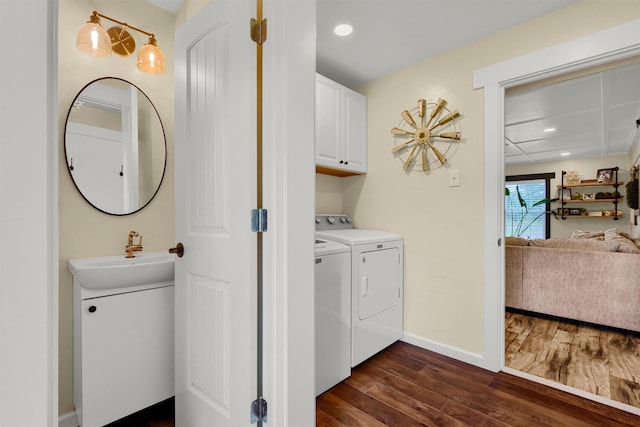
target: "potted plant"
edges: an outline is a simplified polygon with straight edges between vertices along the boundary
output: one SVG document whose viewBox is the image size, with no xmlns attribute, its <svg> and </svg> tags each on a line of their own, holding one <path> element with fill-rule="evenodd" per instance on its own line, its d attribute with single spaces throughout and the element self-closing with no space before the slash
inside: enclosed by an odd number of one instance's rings
<svg viewBox="0 0 640 427">
<path fill-rule="evenodd" d="M 524 198 L 523 198 L 518 186 L 516 186 L 516 193 L 520 211 L 520 213 L 516 213 L 513 203 L 513 198 L 509 197 L 511 194 L 510 188 L 505 187 L 505 194 L 507 201 L 511 208 L 511 213 L 508 219 L 508 229 L 506 234 L 509 236 L 520 237 L 541 217 L 546 214 L 552 214 L 557 218 L 555 211 L 551 211 L 546 209 L 540 212 L 535 215 L 536 212 L 530 213 L 533 208 L 540 205 L 545 205 L 557 201 L 559 198 L 543 198 L 535 202 L 530 207 Z"/>
</svg>

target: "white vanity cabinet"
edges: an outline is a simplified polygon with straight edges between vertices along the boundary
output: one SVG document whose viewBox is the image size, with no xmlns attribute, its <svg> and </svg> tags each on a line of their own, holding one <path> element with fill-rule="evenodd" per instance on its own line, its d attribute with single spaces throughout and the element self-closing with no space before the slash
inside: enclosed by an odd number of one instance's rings
<svg viewBox="0 0 640 427">
<path fill-rule="evenodd" d="M 339 176 L 347 176 L 366 173 L 367 169 L 366 110 L 366 97 L 319 74 L 316 74 L 316 110 L 315 135 L 316 141 L 315 150 L 316 172 Z"/>
<path fill-rule="evenodd" d="M 174 289 L 173 282 L 106 290 L 87 290 L 74 281 L 74 401 L 79 422 L 81 427 L 102 426 L 169 398 L 174 395 Z"/>
</svg>

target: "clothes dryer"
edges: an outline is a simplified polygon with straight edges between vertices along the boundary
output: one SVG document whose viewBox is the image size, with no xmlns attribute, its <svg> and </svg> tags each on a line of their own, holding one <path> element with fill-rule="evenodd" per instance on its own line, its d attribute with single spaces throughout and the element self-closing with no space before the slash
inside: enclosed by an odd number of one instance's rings
<svg viewBox="0 0 640 427">
<path fill-rule="evenodd" d="M 355 228 L 350 217 L 346 215 L 316 215 L 316 238 L 332 240 L 351 247 L 351 367 L 356 366 L 401 338 L 403 333 L 403 237 L 397 234 L 381 231 Z"/>
</svg>

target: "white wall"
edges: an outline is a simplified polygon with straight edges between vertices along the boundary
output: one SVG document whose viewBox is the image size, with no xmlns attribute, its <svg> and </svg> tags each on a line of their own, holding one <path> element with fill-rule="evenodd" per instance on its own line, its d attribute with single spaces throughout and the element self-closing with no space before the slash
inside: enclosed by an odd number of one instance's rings
<svg viewBox="0 0 640 427">
<path fill-rule="evenodd" d="M 55 364 L 57 360 L 57 345 L 56 341 L 57 312 L 53 303 L 57 300 L 56 279 L 56 236 L 55 232 L 57 183 L 55 157 L 57 139 L 55 118 L 55 25 L 56 1 L 36 0 L 28 2 L 3 1 L 0 19 L 0 35 L 5 42 L 0 49 L 3 61 L 0 73 L 0 191 L 0 324 L 0 425 L 18 427 L 57 425 L 57 412 Z M 12 43 L 17 37 L 21 42 Z"/>
<path fill-rule="evenodd" d="M 72 302 L 72 278 L 67 265 L 69 259 L 123 254 L 128 232 L 134 229 L 144 236 L 144 252 L 163 251 L 174 245 L 174 158 L 173 154 L 174 116 L 174 82 L 173 73 L 174 27 L 175 15 L 145 1 L 77 0 L 59 0 L 59 137 L 59 175 L 60 209 L 59 230 L 60 237 L 59 254 L 59 413 L 64 414 L 73 411 Z M 134 215 L 121 216 L 108 215 L 95 209 L 85 201 L 75 187 L 68 173 L 64 153 L 64 124 L 68 110 L 78 92 L 89 82 L 100 77 L 116 77 L 124 79 L 138 86 L 154 104 L 163 123 L 167 141 L 167 168 L 160 189 L 149 205 Z M 167 71 L 162 75 L 151 75 L 139 71 L 136 66 L 137 52 L 127 58 L 114 54 L 106 58 L 95 58 L 84 54 L 75 47 L 76 30 L 88 19 L 93 10 L 156 34 L 158 45 L 166 55 Z M 148 41 L 147 37 L 135 31 L 130 31 L 138 48 Z M 101 24 L 107 29 L 116 24 L 103 19 Z"/>
<path fill-rule="evenodd" d="M 550 181 L 551 194 L 552 198 L 558 197 L 557 187 L 561 182 L 561 171 L 578 171 L 583 179 L 594 179 L 598 169 L 608 168 L 618 166 L 620 170 L 617 179 L 626 183 L 629 179 L 629 164 L 628 155 L 617 155 L 586 159 L 579 159 L 564 161 L 537 163 L 530 163 L 505 167 L 505 175 L 519 175 L 535 173 L 555 173 L 556 178 Z M 565 220 L 551 218 L 551 237 L 569 238 L 574 230 L 599 231 L 614 227 L 628 233 L 632 232 L 631 228 L 629 211 L 624 198 L 617 208 L 623 212 L 623 218 L 616 220 L 609 218 L 597 218 L 573 219 L 569 218 Z M 590 210 L 603 209 L 610 210 L 614 209 L 612 203 L 577 204 L 566 205 L 567 208 L 586 208 Z M 572 189 L 574 191 L 583 192 L 613 191 L 612 187 L 603 188 L 592 187 Z M 618 190 L 623 197 L 626 193 L 625 186 L 620 186 Z M 552 208 L 557 208 L 560 204 L 554 204 Z"/>
<path fill-rule="evenodd" d="M 483 93 L 472 89 L 473 70 L 548 47 L 639 18 L 640 9 L 636 0 L 617 1 L 614 9 L 606 2 L 586 0 L 576 4 L 477 41 L 364 85 L 357 90 L 368 97 L 368 150 L 369 171 L 366 176 L 343 178 L 343 212 L 352 215 L 357 226 L 392 231 L 405 236 L 405 331 L 414 341 L 432 348 L 448 350 L 480 360 L 484 351 L 483 318 L 490 313 L 483 313 L 483 134 Z M 401 110 L 414 107 L 419 98 L 433 100 L 443 97 L 462 113 L 461 130 L 464 138 L 449 165 L 424 174 L 416 171 L 405 175 L 399 161 L 388 152 L 393 143 L 389 130 L 399 122 Z M 460 170 L 460 187 L 448 187 L 448 172 L 451 168 Z M 316 195 L 317 202 L 326 199 L 325 195 Z"/>
</svg>

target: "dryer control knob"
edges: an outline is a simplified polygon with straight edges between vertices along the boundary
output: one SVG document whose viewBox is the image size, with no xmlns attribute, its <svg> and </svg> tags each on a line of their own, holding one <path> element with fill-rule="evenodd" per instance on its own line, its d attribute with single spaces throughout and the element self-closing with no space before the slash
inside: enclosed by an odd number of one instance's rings
<svg viewBox="0 0 640 427">
<path fill-rule="evenodd" d="M 341 217 L 340 220 L 341 223 L 346 223 L 346 219 L 345 217 Z"/>
<path fill-rule="evenodd" d="M 333 217 L 328 217 L 327 220 L 330 224 L 334 224 L 335 222 L 335 218 Z"/>
<path fill-rule="evenodd" d="M 351 218 L 350 217 L 346 217 L 346 221 L 347 223 L 351 223 Z"/>
<path fill-rule="evenodd" d="M 320 217 L 316 217 L 315 219 L 315 223 L 318 224 L 322 223 L 321 222 L 321 221 Z"/>
</svg>

